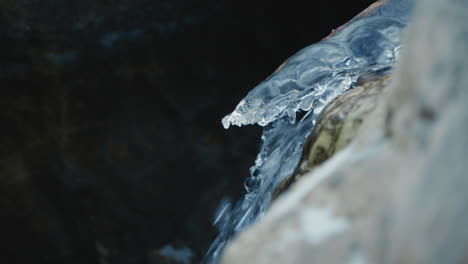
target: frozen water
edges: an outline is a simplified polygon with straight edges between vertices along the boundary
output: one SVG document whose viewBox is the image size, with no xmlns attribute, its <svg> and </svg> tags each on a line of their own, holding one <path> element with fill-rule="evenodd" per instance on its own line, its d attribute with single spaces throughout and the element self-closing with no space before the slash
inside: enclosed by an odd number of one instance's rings
<svg viewBox="0 0 468 264">
<path fill-rule="evenodd" d="M 296 112 L 300 110 L 307 111 L 312 107 L 314 102 L 322 97 L 339 94 L 350 87 L 351 83 L 362 73 L 393 64 L 400 48 L 401 31 L 405 27 L 408 17 L 408 11 L 412 1 L 408 0 L 392 0 L 379 7 L 373 12 L 365 16 L 366 10 L 361 17 L 357 17 L 336 31 L 326 40 L 307 47 L 298 52 L 288 60 L 282 68 L 252 90 L 238 105 L 232 113 L 223 119 L 223 124 L 226 129 L 232 124 L 238 126 L 257 123 L 263 126 L 287 115 L 293 120 Z"/>
<path fill-rule="evenodd" d="M 398 56 L 401 46 L 402 33 L 408 21 L 413 4 L 413 0 L 383 0 L 377 2 L 352 20 L 332 33 L 329 37 L 318 43 L 304 48 L 293 56 L 276 72 L 252 90 L 237 106 L 233 112 L 222 120 L 225 129 L 232 125 L 258 124 L 264 127 L 261 148 L 254 165 L 250 171 L 251 175 L 245 182 L 247 194 L 233 206 L 224 201 L 220 207 L 220 215 L 214 218 L 220 233 L 210 248 L 203 262 L 209 264 L 217 263 L 223 249 L 227 242 L 238 232 L 258 219 L 269 206 L 274 191 L 283 180 L 292 175 L 301 157 L 304 142 L 312 130 L 319 114 L 330 101 L 352 87 L 359 77 L 370 72 L 386 71 L 392 67 Z"/>
</svg>

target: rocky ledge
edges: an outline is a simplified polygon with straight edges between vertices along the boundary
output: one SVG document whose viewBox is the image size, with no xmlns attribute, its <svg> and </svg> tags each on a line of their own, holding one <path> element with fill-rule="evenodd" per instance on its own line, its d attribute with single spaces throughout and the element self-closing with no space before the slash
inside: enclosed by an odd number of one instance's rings
<svg viewBox="0 0 468 264">
<path fill-rule="evenodd" d="M 466 103 L 468 99 L 468 18 L 468 2 L 454 0 L 446 1 L 427 0 L 419 1 L 413 22 L 408 31 L 402 56 L 391 78 L 381 77 L 349 92 L 336 99 L 324 112 L 304 151 L 303 160 L 294 177 L 283 187 L 284 191 L 261 220 L 241 234 L 228 246 L 222 259 L 222 264 L 269 263 L 350 263 L 354 264 L 375 263 L 468 263 L 468 257 L 468 191 L 468 162 L 468 107 Z"/>
</svg>

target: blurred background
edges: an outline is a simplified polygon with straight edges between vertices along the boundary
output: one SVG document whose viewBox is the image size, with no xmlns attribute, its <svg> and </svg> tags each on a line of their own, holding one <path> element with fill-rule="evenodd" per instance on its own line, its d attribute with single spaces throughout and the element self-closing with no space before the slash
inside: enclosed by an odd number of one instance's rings
<svg viewBox="0 0 468 264">
<path fill-rule="evenodd" d="M 191 249 L 193 263 L 198 263 L 216 235 L 216 229 L 211 226 L 212 217 L 218 202 L 226 196 L 236 200 L 244 193 L 243 182 L 254 159 L 260 143 L 261 128 L 254 126 L 224 130 L 220 122 L 253 87 L 267 77 L 286 59 L 300 49 L 321 39 L 370 5 L 373 1 L 298 1 L 178 0 L 92 0 L 70 1 L 46 0 L 1 0 L 0 5 L 0 192 L 0 263 L 123 263 L 173 263 L 163 257 L 160 250 L 166 246 Z"/>
</svg>

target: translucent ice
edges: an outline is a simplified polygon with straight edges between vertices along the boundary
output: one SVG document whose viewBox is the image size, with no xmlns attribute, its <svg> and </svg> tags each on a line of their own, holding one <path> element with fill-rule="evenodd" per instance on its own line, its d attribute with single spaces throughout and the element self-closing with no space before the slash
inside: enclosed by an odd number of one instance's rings
<svg viewBox="0 0 468 264">
<path fill-rule="evenodd" d="M 393 64 L 400 48 L 401 31 L 405 27 L 412 1 L 408 0 L 388 0 L 378 2 L 336 31 L 328 39 L 305 48 L 298 52 L 287 61 L 283 67 L 252 90 L 238 105 L 232 113 L 223 119 L 223 124 L 226 129 L 232 124 L 238 126 L 257 123 L 264 126 L 279 118 L 289 115 L 294 121 L 294 113 L 300 110 L 307 111 L 313 107 L 313 103 L 324 95 L 331 96 L 338 94 L 349 88 L 353 81 L 362 73 Z"/>
<path fill-rule="evenodd" d="M 292 175 L 300 159 L 304 142 L 312 130 L 319 114 L 330 101 L 352 87 L 359 77 L 370 72 L 388 71 L 396 61 L 400 50 L 402 33 L 408 21 L 413 4 L 413 0 L 382 0 L 377 2 L 346 24 L 333 32 L 330 36 L 318 43 L 304 48 L 293 56 L 276 72 L 256 87 L 240 102 L 232 113 L 224 118 L 222 122 L 225 128 L 234 125 L 258 124 L 264 126 L 261 149 L 245 183 L 247 194 L 233 206 L 223 202 L 220 211 L 220 216 L 215 217 L 220 233 L 210 248 L 203 262 L 209 264 L 217 263 L 225 245 L 235 234 L 258 219 L 269 206 L 273 193 L 284 179 Z"/>
</svg>

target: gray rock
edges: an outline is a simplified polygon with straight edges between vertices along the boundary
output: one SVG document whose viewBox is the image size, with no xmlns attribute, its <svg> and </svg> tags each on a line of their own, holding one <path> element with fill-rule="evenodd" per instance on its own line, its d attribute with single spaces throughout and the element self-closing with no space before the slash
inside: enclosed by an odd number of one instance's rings
<svg viewBox="0 0 468 264">
<path fill-rule="evenodd" d="M 306 175 L 287 192 L 278 198 L 262 220 L 243 233 L 227 247 L 223 260 L 224 264 L 245 263 L 353 263 L 468 263 L 468 194 L 466 190 L 468 186 L 468 107 L 466 103 L 468 99 L 468 17 L 468 2 L 452 0 L 447 1 L 427 0 L 419 2 L 414 22 L 409 31 L 404 52 L 387 95 L 382 97 L 376 110 L 366 117 L 356 139 L 352 144 Z"/>
</svg>

